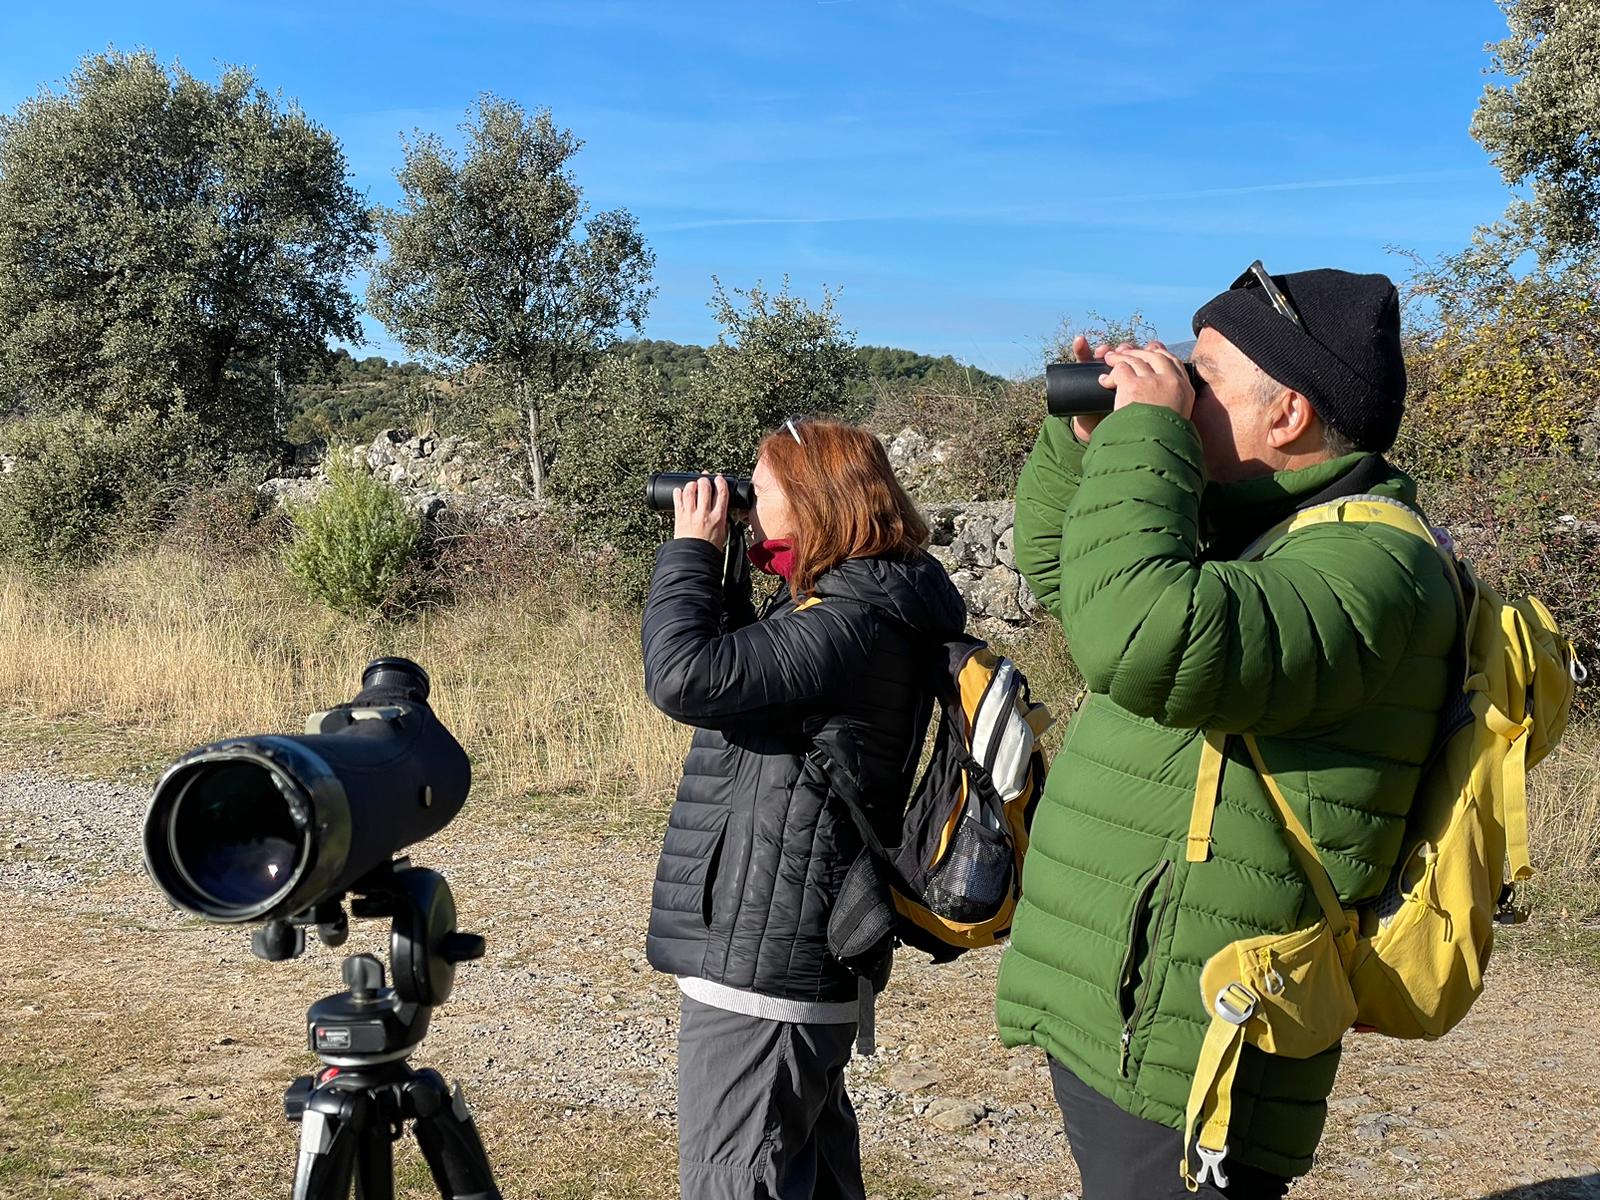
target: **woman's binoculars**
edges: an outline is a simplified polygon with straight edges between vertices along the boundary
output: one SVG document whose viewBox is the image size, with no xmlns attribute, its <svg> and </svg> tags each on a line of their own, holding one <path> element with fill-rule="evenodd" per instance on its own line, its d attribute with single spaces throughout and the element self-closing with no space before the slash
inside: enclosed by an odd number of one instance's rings
<svg viewBox="0 0 1600 1200">
<path fill-rule="evenodd" d="M 1102 386 L 1099 380 L 1113 368 L 1102 361 L 1066 362 L 1049 364 L 1046 368 L 1046 390 L 1047 410 L 1051 416 L 1068 417 L 1100 415 L 1111 412 L 1114 406 L 1115 389 Z M 1191 363 L 1184 362 L 1184 368 L 1197 392 L 1202 384 Z"/>
<path fill-rule="evenodd" d="M 648 477 L 645 492 L 645 503 L 652 509 L 669 511 L 673 509 L 673 494 L 675 489 L 684 487 L 707 474 L 703 472 L 656 472 Z M 752 480 L 748 477 L 723 473 L 730 495 L 730 509 L 737 511 L 750 511 L 754 506 L 755 501 Z"/>
</svg>

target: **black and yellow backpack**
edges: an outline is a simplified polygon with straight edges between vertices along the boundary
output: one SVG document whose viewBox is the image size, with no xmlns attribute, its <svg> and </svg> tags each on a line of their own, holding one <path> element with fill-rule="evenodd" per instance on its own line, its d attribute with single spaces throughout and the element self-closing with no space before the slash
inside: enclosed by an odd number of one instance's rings
<svg viewBox="0 0 1600 1200">
<path fill-rule="evenodd" d="M 931 755 L 901 819 L 899 844 L 887 847 L 871 825 L 857 779 L 815 744 L 805 756 L 849 813 L 866 846 L 847 874 L 829 923 L 829 950 L 847 966 L 866 968 L 880 960 L 894 938 L 928 952 L 937 961 L 949 961 L 971 948 L 993 945 L 1007 936 L 1020 893 L 1021 872 L 1032 816 L 1043 786 L 1047 766 L 1038 740 L 1053 721 L 1047 707 L 1031 700 L 1027 678 L 1014 662 L 978 639 L 964 636 L 942 644 L 932 671 L 940 718 Z"/>
</svg>

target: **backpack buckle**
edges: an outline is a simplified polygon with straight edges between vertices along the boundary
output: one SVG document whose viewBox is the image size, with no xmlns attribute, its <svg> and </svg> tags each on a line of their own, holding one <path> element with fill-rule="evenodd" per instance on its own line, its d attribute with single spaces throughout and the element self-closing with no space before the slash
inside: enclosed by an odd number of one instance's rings
<svg viewBox="0 0 1600 1200">
<path fill-rule="evenodd" d="M 1234 981 L 1219 991 L 1214 1004 L 1216 1015 L 1232 1024 L 1242 1026 L 1256 1011 L 1258 998 L 1252 990 Z M 1226 1153 L 1225 1149 L 1217 1154 Z"/>
<path fill-rule="evenodd" d="M 1196 1185 L 1206 1183 L 1208 1179 L 1219 1189 L 1229 1188 L 1229 1179 L 1222 1165 L 1228 1153 L 1227 1145 L 1213 1151 L 1197 1144 L 1196 1149 L 1201 1165 L 1195 1179 Z"/>
</svg>

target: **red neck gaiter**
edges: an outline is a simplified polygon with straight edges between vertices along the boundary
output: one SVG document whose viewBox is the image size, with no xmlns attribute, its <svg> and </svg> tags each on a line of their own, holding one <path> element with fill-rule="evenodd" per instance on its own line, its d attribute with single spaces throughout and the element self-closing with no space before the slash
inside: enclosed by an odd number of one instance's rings
<svg viewBox="0 0 1600 1200">
<path fill-rule="evenodd" d="M 751 546 L 748 551 L 748 557 L 755 568 L 763 572 L 779 576 L 786 580 L 790 578 L 795 559 L 793 546 L 790 541 L 782 539 L 768 539 Z"/>
</svg>

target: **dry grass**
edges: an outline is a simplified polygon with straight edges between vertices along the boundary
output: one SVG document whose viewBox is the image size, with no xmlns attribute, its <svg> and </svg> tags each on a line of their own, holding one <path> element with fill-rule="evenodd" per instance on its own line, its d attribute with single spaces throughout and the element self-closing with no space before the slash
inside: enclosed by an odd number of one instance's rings
<svg viewBox="0 0 1600 1200">
<path fill-rule="evenodd" d="M 296 593 L 269 559 L 223 567 L 175 550 L 119 560 L 68 582 L 44 586 L 13 572 L 0 572 L 0 705 L 16 718 L 51 724 L 89 723 L 125 731 L 155 757 L 236 732 L 297 730 L 308 712 L 349 698 L 363 663 L 379 654 L 406 654 L 424 665 L 432 675 L 435 709 L 471 753 L 481 794 L 561 796 L 597 802 L 618 818 L 669 797 L 688 734 L 652 708 L 643 694 L 636 616 L 611 609 L 570 582 L 460 605 L 407 622 L 359 621 L 335 615 Z"/>
<path fill-rule="evenodd" d="M 479 797 L 549 797 L 621 825 L 661 811 L 674 787 L 689 734 L 656 711 L 643 696 L 636 614 L 613 607 L 571 578 L 530 583 L 490 598 L 475 598 L 406 622 L 351 620 L 300 596 L 269 558 L 224 565 L 171 548 L 127 558 L 55 586 L 39 584 L 15 572 L 0 571 L 0 704 L 11 728 L 41 723 L 53 739 L 65 728 L 115 729 L 125 735 L 129 764 L 155 765 L 193 745 L 240 731 L 297 729 L 306 713 L 349 697 L 362 663 L 379 654 L 403 653 L 422 663 L 433 675 L 435 708 L 473 756 Z M 1528 893 L 1547 914 L 1586 918 L 1600 912 L 1600 727 L 1577 725 L 1531 780 L 1531 821 L 1537 878 Z M 1064 718 L 1079 682 L 1058 630 L 1051 624 L 1002 646 L 1030 672 L 1036 693 Z M 77 767 L 84 754 L 69 746 L 66 756 Z M 1065 723 L 1052 730 L 1052 750 Z"/>
<path fill-rule="evenodd" d="M 1527 889 L 1535 904 L 1548 915 L 1585 920 L 1600 915 L 1600 729 L 1592 723 L 1569 728 L 1563 741 L 1530 777 L 1530 841 L 1536 874 Z"/>
</svg>

